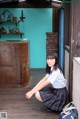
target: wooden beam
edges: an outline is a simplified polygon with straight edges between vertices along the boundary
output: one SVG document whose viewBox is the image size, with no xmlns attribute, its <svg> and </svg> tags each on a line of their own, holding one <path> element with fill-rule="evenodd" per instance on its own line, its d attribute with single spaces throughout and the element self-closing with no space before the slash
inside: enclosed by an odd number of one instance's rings
<svg viewBox="0 0 80 119">
<path fill-rule="evenodd" d="M 52 22 L 52 29 L 53 27 L 52 31 L 54 32 L 58 32 L 59 30 L 59 10 L 57 8 L 53 8 L 53 19 L 52 17 L 53 21 L 52 19 L 53 24 Z"/>
</svg>

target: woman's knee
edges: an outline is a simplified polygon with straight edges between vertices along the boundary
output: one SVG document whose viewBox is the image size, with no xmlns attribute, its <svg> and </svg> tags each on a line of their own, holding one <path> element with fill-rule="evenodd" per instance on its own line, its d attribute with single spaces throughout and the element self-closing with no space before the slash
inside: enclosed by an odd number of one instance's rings
<svg viewBox="0 0 80 119">
<path fill-rule="evenodd" d="M 35 95 L 36 99 L 42 102 L 42 101 L 39 91 L 35 93 Z"/>
</svg>

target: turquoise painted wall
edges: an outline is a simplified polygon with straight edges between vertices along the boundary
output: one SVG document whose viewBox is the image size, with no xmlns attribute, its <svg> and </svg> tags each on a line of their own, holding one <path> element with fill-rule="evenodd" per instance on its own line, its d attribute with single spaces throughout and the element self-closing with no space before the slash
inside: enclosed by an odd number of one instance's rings
<svg viewBox="0 0 80 119">
<path fill-rule="evenodd" d="M 9 9 L 5 8 L 0 8 L 0 13 L 1 15 L 2 11 L 7 10 L 5 9 L 9 10 L 13 15 L 18 17 L 19 18 L 21 14 L 21 10 L 23 9 L 24 13 L 24 16 L 27 18 L 23 21 L 25 22 L 20 22 L 17 27 L 20 29 L 20 31 L 24 32 L 24 34 L 22 38 L 20 38 L 20 36 L 9 36 L 5 37 L 7 36 L 2 36 L 0 40 L 2 41 L 7 40 L 21 40 L 28 39 L 30 44 L 29 49 L 29 51 L 30 55 L 29 53 L 30 59 L 29 57 L 30 68 L 45 68 L 46 64 L 46 32 L 52 32 L 52 8 L 15 8 L 11 9 L 13 8 L 7 8 Z M 8 27 L 10 26 L 10 28 L 16 27 L 17 26 L 9 25 L 5 26 L 7 25 L 4 26 L 7 27 L 7 31 L 9 29 Z"/>
</svg>

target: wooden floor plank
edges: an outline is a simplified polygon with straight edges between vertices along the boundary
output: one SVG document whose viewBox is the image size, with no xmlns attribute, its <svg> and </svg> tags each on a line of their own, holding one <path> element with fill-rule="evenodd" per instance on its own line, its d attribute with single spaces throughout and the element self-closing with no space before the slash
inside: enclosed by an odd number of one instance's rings
<svg viewBox="0 0 80 119">
<path fill-rule="evenodd" d="M 29 86 L 22 87 L 16 88 L 0 88 L 0 112 L 7 112 L 8 118 L 9 119 L 59 119 L 59 113 L 57 112 L 48 112 L 45 106 L 40 102 L 36 100 L 34 96 L 33 95 L 32 99 L 28 100 L 26 99 L 25 94 L 25 93 L 33 87 L 39 80 L 43 75 L 44 74 L 44 70 L 32 70 L 31 73 L 30 83 Z"/>
</svg>

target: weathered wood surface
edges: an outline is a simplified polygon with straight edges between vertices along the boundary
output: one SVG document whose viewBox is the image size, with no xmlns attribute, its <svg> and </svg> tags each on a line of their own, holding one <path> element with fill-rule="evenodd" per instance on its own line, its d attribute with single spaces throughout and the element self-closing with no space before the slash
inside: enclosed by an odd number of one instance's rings
<svg viewBox="0 0 80 119">
<path fill-rule="evenodd" d="M 37 101 L 34 97 L 34 95 L 32 99 L 28 100 L 26 99 L 25 94 L 28 90 L 29 90 L 37 83 L 38 79 L 39 79 L 43 76 L 44 72 L 45 71 L 41 70 L 37 71 L 39 70 L 33 71 L 35 70 L 31 71 L 31 78 L 29 86 L 25 87 L 11 88 L 0 88 L 0 112 L 7 112 L 8 118 L 9 119 L 59 119 L 59 113 L 57 112 L 48 112 L 43 104 Z"/>
</svg>

